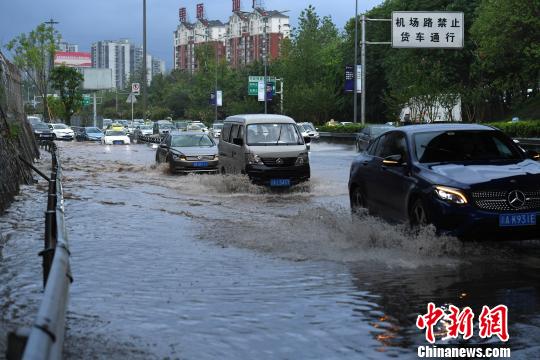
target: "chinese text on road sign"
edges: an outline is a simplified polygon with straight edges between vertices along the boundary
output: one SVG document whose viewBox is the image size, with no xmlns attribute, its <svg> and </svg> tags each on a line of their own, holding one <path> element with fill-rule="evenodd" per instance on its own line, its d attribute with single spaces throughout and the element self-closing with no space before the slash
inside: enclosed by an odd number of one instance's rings
<svg viewBox="0 0 540 360">
<path fill-rule="evenodd" d="M 461 12 L 423 12 L 403 11 L 403 12 L 392 12 L 392 46 L 396 48 L 463 48 L 464 42 L 464 14 Z"/>
</svg>

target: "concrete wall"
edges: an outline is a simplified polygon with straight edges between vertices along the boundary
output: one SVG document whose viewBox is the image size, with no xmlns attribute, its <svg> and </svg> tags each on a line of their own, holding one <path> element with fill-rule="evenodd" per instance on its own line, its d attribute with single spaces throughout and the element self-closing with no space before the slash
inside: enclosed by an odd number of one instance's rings
<svg viewBox="0 0 540 360">
<path fill-rule="evenodd" d="M 20 184 L 32 182 L 32 171 L 20 160 L 20 156 L 31 163 L 39 156 L 39 151 L 31 129 L 27 122 L 22 100 L 21 83 L 20 73 L 14 65 L 8 62 L 0 51 L 0 215 L 5 210 L 19 191 Z"/>
</svg>

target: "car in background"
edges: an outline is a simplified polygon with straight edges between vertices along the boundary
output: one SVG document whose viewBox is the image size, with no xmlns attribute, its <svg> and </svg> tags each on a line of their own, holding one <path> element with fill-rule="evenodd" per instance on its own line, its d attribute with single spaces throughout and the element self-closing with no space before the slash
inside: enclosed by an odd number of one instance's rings
<svg viewBox="0 0 540 360">
<path fill-rule="evenodd" d="M 199 173 L 218 173 L 218 169 L 219 159 L 217 145 L 207 134 L 199 132 L 191 132 L 178 132 L 166 134 L 162 142 L 158 147 L 156 153 L 156 162 L 161 163 L 168 162 L 171 172 L 188 173 L 192 172 Z"/>
<path fill-rule="evenodd" d="M 158 120 L 153 123 L 153 134 L 163 136 L 171 132 L 176 130 L 176 129 L 175 125 L 171 122 L 167 120 Z"/>
<path fill-rule="evenodd" d="M 103 119 L 102 125 L 102 129 L 104 130 L 109 128 L 109 126 L 114 122 L 110 119 Z"/>
<path fill-rule="evenodd" d="M 103 131 L 102 131 L 96 127 L 81 127 L 76 130 L 76 140 L 79 141 L 101 141 L 104 135 Z"/>
<path fill-rule="evenodd" d="M 298 123 L 298 126 L 304 138 L 309 137 L 313 140 L 316 140 L 320 138 L 320 134 L 319 133 L 315 127 L 311 122 L 305 122 L 301 123 Z"/>
<path fill-rule="evenodd" d="M 30 125 L 33 125 L 37 123 L 41 123 L 42 122 L 41 118 L 40 118 L 36 116 L 27 116 L 27 120 Z"/>
<path fill-rule="evenodd" d="M 62 123 L 50 123 L 52 124 L 48 124 L 48 125 L 50 129 L 53 133 L 55 139 L 62 140 L 72 141 L 75 137 L 74 131 L 68 126 Z"/>
<path fill-rule="evenodd" d="M 200 123 L 192 123 L 188 125 L 186 131 L 197 132 L 208 132 L 208 129 L 204 124 Z"/>
<path fill-rule="evenodd" d="M 153 135 L 153 126 L 151 125 L 147 125 L 141 124 L 143 125 L 137 125 L 133 133 L 133 137 L 136 139 L 138 139 L 143 136 L 148 136 Z"/>
<path fill-rule="evenodd" d="M 221 132 L 223 128 L 223 123 L 214 123 L 212 126 L 211 130 L 210 128 L 210 134 L 215 138 L 219 138 L 221 134 Z"/>
<path fill-rule="evenodd" d="M 439 233 L 451 235 L 466 239 L 474 236 L 492 240 L 540 239 L 540 225 L 537 221 L 540 211 L 540 163 L 533 160 L 537 153 L 530 150 L 526 155 L 505 133 L 491 127 L 473 124 L 431 124 L 405 126 L 393 129 L 381 135 L 370 144 L 366 151 L 360 154 L 351 165 L 349 183 L 350 202 L 353 213 L 359 213 L 363 207 L 371 213 L 393 221 L 408 222 L 414 226 L 433 224 Z"/>
<path fill-rule="evenodd" d="M 366 150 L 370 143 L 376 138 L 387 131 L 391 130 L 396 128 L 394 126 L 384 125 L 369 125 L 364 127 L 357 136 L 355 142 L 356 151 L 359 152 Z"/>
<path fill-rule="evenodd" d="M 174 124 L 177 130 L 182 131 L 187 131 L 187 127 L 189 123 L 188 121 L 175 121 Z"/>
<path fill-rule="evenodd" d="M 345 126 L 353 125 L 355 123 L 351 122 L 340 122 L 340 125 Z"/>
<path fill-rule="evenodd" d="M 54 140 L 54 135 L 46 123 L 40 121 L 33 124 L 31 124 L 31 126 L 36 140 Z"/>
<path fill-rule="evenodd" d="M 101 140 L 102 144 L 107 145 L 127 145 L 131 143 L 129 136 L 127 136 L 126 132 L 121 130 L 106 130 L 104 135 Z"/>
</svg>

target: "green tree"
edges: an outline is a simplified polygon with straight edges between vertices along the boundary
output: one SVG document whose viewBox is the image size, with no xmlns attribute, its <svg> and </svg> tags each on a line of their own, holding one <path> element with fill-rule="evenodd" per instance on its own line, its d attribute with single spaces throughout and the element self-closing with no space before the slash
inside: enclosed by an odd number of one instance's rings
<svg viewBox="0 0 540 360">
<path fill-rule="evenodd" d="M 30 79 L 43 99 L 43 115 L 44 119 L 49 119 L 48 96 L 50 73 L 49 69 L 52 67 L 54 54 L 56 49 L 56 45 L 60 38 L 59 33 L 51 26 L 40 24 L 28 34 L 21 34 L 9 41 L 6 47 L 13 55 L 13 60 L 18 67 L 23 70 L 28 79 Z"/>
<path fill-rule="evenodd" d="M 82 97 L 81 88 L 84 76 L 75 69 L 62 65 L 53 69 L 51 73 L 51 80 L 53 89 L 57 90 L 59 93 L 60 100 L 63 104 L 64 112 L 60 115 L 66 124 L 70 124 L 71 118 L 82 106 Z"/>
</svg>

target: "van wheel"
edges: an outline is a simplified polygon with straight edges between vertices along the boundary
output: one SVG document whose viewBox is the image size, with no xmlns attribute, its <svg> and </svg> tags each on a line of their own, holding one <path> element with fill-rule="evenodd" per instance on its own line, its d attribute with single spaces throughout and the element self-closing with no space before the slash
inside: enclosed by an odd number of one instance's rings
<svg viewBox="0 0 540 360">
<path fill-rule="evenodd" d="M 366 205 L 365 196 L 362 191 L 360 187 L 354 187 L 350 195 L 351 209 L 351 210 L 354 215 L 358 215 L 365 214 L 367 208 Z"/>
<path fill-rule="evenodd" d="M 410 209 L 409 214 L 409 222 L 412 227 L 416 227 L 427 226 L 430 222 L 428 214 L 424 202 L 419 198 L 413 202 L 413 204 Z"/>
</svg>

